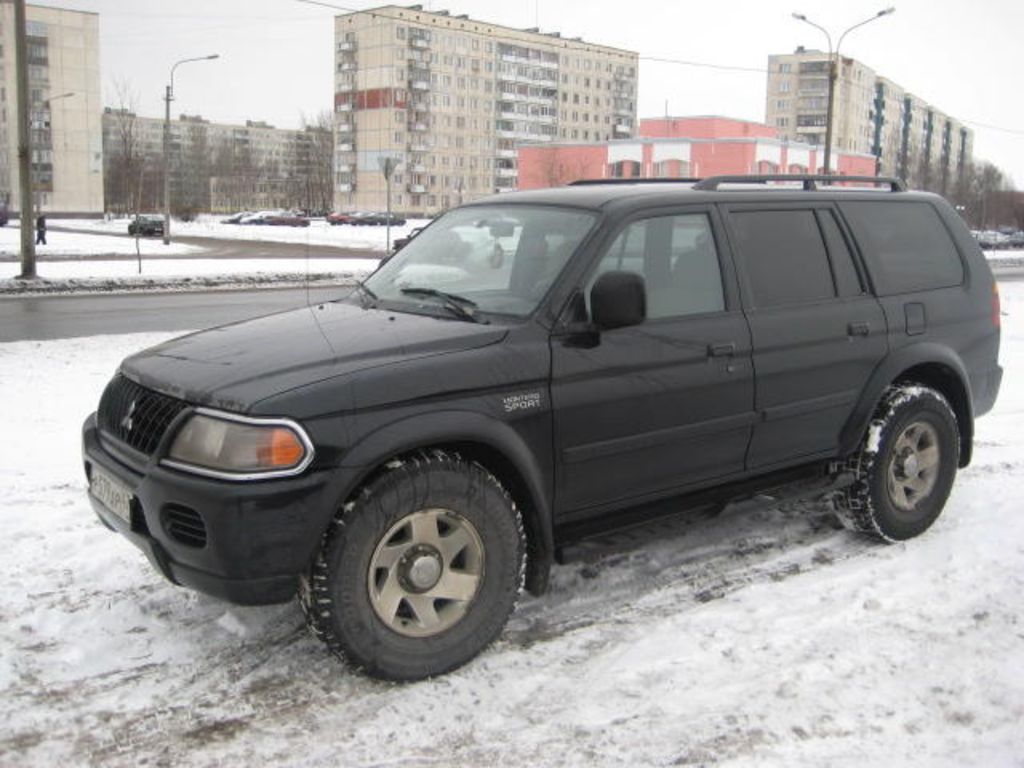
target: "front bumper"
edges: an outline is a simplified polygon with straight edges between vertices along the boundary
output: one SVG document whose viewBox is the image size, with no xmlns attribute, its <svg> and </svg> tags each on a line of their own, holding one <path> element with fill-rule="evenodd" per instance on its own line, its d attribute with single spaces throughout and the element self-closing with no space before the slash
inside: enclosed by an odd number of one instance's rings
<svg viewBox="0 0 1024 768">
<path fill-rule="evenodd" d="M 241 483 L 208 479 L 160 466 L 154 457 L 144 463 L 118 456 L 116 446 L 106 443 L 98 429 L 95 413 L 83 425 L 83 458 L 88 479 L 97 466 L 131 491 L 130 522 L 123 519 L 89 493 L 92 508 L 103 523 L 139 547 L 159 571 L 172 582 L 237 604 L 254 605 L 288 602 L 295 594 L 299 576 L 307 570 L 336 509 L 328 471 L 308 471 L 298 477 Z M 184 538 L 176 534 L 172 520 L 183 515 L 200 525 L 204 536 Z"/>
</svg>

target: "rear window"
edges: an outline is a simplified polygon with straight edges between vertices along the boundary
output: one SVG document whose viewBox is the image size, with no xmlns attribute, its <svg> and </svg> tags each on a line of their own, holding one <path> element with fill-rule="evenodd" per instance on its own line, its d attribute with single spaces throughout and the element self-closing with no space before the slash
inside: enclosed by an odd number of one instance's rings
<svg viewBox="0 0 1024 768">
<path fill-rule="evenodd" d="M 864 201 L 842 203 L 841 207 L 862 250 L 879 295 L 888 295 L 948 287 L 962 284 L 964 276 L 963 265 L 952 239 L 935 209 L 926 202 L 902 202 Z"/>
</svg>

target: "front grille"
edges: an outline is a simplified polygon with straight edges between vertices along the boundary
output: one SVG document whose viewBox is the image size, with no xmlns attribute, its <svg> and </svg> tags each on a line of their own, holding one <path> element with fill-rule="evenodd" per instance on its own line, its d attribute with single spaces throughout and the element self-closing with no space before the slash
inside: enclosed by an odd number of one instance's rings
<svg viewBox="0 0 1024 768">
<path fill-rule="evenodd" d="M 153 453 L 171 423 L 179 413 L 188 406 L 185 402 L 145 388 L 119 374 L 108 385 L 101 398 L 98 413 L 99 428 L 104 432 L 147 456 Z"/>
<path fill-rule="evenodd" d="M 205 524 L 198 512 L 190 508 L 174 504 L 166 505 L 163 514 L 163 524 L 166 531 L 171 538 L 187 546 L 198 548 L 203 548 L 207 541 L 207 533 Z"/>
</svg>

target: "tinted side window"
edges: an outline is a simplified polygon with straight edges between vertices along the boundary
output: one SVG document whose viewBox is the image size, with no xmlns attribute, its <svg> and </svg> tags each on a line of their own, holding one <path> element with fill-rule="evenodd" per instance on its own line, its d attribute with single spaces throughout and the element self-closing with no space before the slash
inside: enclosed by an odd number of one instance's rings
<svg viewBox="0 0 1024 768">
<path fill-rule="evenodd" d="M 859 295 L 864 292 L 863 287 L 852 258 L 847 242 L 840 229 L 832 211 L 824 210 L 818 210 L 818 218 L 832 264 L 835 281 L 840 296 L 846 297 Z"/>
<path fill-rule="evenodd" d="M 644 276 L 647 294 L 647 313 L 650 320 L 724 310 L 725 305 L 719 262 L 709 220 L 706 214 L 686 214 L 653 218 L 634 222 L 621 232 L 606 252 L 589 282 L 586 293 L 589 301 L 590 288 L 600 275 L 608 271 L 630 271 Z"/>
<path fill-rule="evenodd" d="M 739 250 L 753 295 L 754 306 L 761 308 L 821 300 L 835 296 L 835 287 L 824 243 L 813 210 L 774 210 L 770 211 L 733 211 L 731 216 Z"/>
<path fill-rule="evenodd" d="M 938 214 L 930 204 L 923 202 L 864 201 L 842 203 L 841 207 L 861 248 L 879 295 L 886 295 L 960 285 L 964 279 L 963 266 L 954 244 Z"/>
</svg>

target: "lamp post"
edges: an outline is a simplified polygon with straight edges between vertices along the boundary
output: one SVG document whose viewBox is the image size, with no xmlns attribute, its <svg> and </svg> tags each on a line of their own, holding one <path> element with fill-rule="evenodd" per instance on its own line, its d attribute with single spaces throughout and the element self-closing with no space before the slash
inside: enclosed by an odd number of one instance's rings
<svg viewBox="0 0 1024 768">
<path fill-rule="evenodd" d="M 828 57 L 829 65 L 826 122 L 825 154 L 824 162 L 826 175 L 832 173 L 830 165 L 833 123 L 833 109 L 835 85 L 838 77 L 838 66 L 839 50 L 846 35 L 853 30 L 884 16 L 894 13 L 896 7 L 890 7 L 879 11 L 873 16 L 850 27 L 843 31 L 833 52 L 831 35 L 825 28 L 808 19 L 806 15 L 793 12 L 793 18 L 806 23 L 824 33 L 828 43 Z"/>
<path fill-rule="evenodd" d="M 163 164 L 164 186 L 164 228 L 163 243 L 166 245 L 170 244 L 170 177 L 169 173 L 170 125 L 170 104 L 173 99 L 173 82 L 175 69 L 182 64 L 192 62 L 217 59 L 219 54 L 210 55 L 179 60 L 171 67 L 169 83 L 166 87 L 165 98 L 165 119 L 163 135 Z"/>
</svg>

